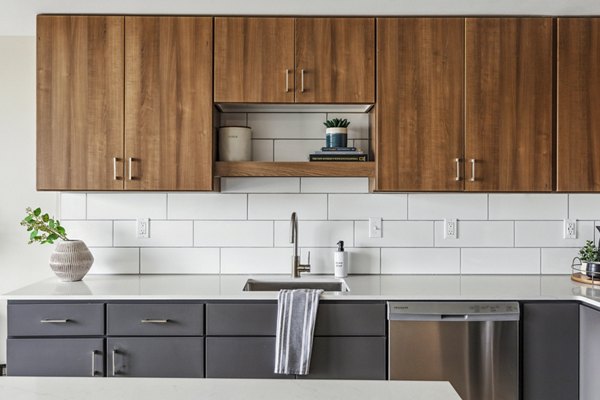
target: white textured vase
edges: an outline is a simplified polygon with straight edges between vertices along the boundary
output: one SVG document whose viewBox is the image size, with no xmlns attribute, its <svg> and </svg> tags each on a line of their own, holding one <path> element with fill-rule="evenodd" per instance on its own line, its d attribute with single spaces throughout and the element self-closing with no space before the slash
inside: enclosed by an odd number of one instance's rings
<svg viewBox="0 0 600 400">
<path fill-rule="evenodd" d="M 50 267 L 58 277 L 62 281 L 68 282 L 79 281 L 85 276 L 91 267 L 94 261 L 93 256 L 85 243 L 80 240 L 71 240 L 58 242 L 55 249 L 50 258 Z"/>
</svg>

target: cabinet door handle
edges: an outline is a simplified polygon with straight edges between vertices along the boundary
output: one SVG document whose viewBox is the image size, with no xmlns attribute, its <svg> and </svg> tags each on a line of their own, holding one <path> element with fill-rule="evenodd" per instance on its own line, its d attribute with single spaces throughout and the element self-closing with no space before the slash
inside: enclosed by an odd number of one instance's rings
<svg viewBox="0 0 600 400">
<path fill-rule="evenodd" d="M 96 350 L 94 350 L 90 353 L 92 353 L 92 371 L 91 375 L 93 378 L 96 374 L 96 368 L 95 357 L 97 353 Z"/>
<path fill-rule="evenodd" d="M 301 69 L 301 92 L 304 93 L 305 91 L 305 70 L 303 69 Z"/>
<path fill-rule="evenodd" d="M 115 362 L 117 351 L 118 350 L 114 349 L 112 351 L 112 376 L 116 376 L 118 373 L 116 370 L 116 362 Z"/>
<path fill-rule="evenodd" d="M 142 318 L 141 323 L 148 323 L 161 324 L 165 324 L 169 322 L 169 320 L 167 319 L 143 319 Z"/>
<path fill-rule="evenodd" d="M 46 324 L 44 323 L 57 324 L 64 324 L 69 322 L 69 319 L 43 319 L 39 321 L 41 322 L 39 323 Z"/>
<path fill-rule="evenodd" d="M 455 181 L 460 181 L 461 179 L 460 167 L 461 159 L 459 158 L 455 158 L 456 168 L 456 172 Z"/>
<path fill-rule="evenodd" d="M 128 160 L 128 170 L 129 168 L 128 175 L 128 180 L 130 180 L 130 181 L 135 179 L 135 176 L 133 175 L 132 168 L 133 163 L 134 159 L 133 157 L 129 157 Z"/>
<path fill-rule="evenodd" d="M 476 170 L 475 166 L 476 160 L 474 159 L 470 159 L 471 167 L 471 176 L 470 180 L 471 182 L 475 182 L 476 180 Z"/>
<path fill-rule="evenodd" d="M 285 69 L 285 92 L 288 93 L 289 91 L 289 69 Z"/>
<path fill-rule="evenodd" d="M 121 180 L 122 178 L 122 177 L 118 175 L 117 167 L 117 163 L 122 160 L 121 159 L 116 157 L 113 157 L 113 179 L 116 180 Z"/>
</svg>

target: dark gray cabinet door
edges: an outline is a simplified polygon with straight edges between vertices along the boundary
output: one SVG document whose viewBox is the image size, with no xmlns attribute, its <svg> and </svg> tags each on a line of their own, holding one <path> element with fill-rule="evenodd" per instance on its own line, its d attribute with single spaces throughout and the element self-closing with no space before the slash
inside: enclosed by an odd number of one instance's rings
<svg viewBox="0 0 600 400">
<path fill-rule="evenodd" d="M 551 400 L 578 399 L 579 394 L 579 306 L 576 302 L 570 303 L 566 302 L 562 303 L 544 302 L 546 303 L 524 303 L 522 315 L 523 325 L 523 348 L 522 352 L 523 372 L 523 400 Z"/>
<path fill-rule="evenodd" d="M 294 375 L 290 376 L 274 374 L 275 337 L 208 337 L 206 340 L 206 378 L 294 378 Z"/>
<path fill-rule="evenodd" d="M 597 400 L 600 392 L 600 366 L 599 362 L 600 358 L 600 311 L 584 306 L 580 306 L 580 375 L 580 400 Z"/>
<path fill-rule="evenodd" d="M 76 377 L 104 377 L 104 352 L 103 339 L 62 338 L 52 339 L 12 339 L 7 339 L 7 372 L 9 376 L 53 376 Z"/>
<path fill-rule="evenodd" d="M 347 379 L 370 380 L 386 380 L 386 337 L 315 337 L 314 340 L 309 375 L 303 376 L 297 378 L 320 379 Z"/>
<path fill-rule="evenodd" d="M 107 370 L 108 376 L 123 377 L 178 377 L 183 378 L 204 376 L 204 338 L 198 337 L 141 337 L 131 338 L 107 338 L 108 365 Z"/>
<path fill-rule="evenodd" d="M 7 308 L 8 312 L 8 336 L 99 336 L 104 335 L 104 304 L 98 303 L 69 303 L 49 304 L 9 303 Z"/>
</svg>

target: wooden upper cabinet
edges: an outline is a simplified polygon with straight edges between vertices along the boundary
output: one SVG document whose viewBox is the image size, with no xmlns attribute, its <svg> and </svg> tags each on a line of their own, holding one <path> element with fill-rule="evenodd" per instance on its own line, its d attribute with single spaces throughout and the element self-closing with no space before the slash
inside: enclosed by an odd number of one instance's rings
<svg viewBox="0 0 600 400">
<path fill-rule="evenodd" d="M 375 99 L 375 18 L 297 18 L 295 31 L 296 91 L 296 103 L 373 103 Z"/>
<path fill-rule="evenodd" d="M 125 190 L 212 190 L 213 149 L 212 62 L 212 17 L 125 17 L 125 81 L 125 154 L 128 170 L 125 181 Z"/>
<path fill-rule="evenodd" d="M 377 172 L 377 191 L 458 191 L 464 188 L 462 159 L 463 155 L 463 94 L 464 60 L 464 18 L 380 18 L 377 22 L 377 104 L 376 108 L 377 144 L 376 158 Z"/>
<path fill-rule="evenodd" d="M 465 112 L 466 138 L 466 189 L 470 191 L 552 191 L 552 133 L 553 43 L 552 18 L 466 18 L 466 108 Z"/>
<path fill-rule="evenodd" d="M 123 70 L 124 66 L 123 55 L 124 46 L 123 17 L 91 16 L 38 16 L 37 21 L 37 190 L 117 190 L 123 188 Z"/>
<path fill-rule="evenodd" d="M 219 17 L 215 17 L 214 80 L 214 102 L 280 103 L 294 103 L 294 18 Z"/>
<path fill-rule="evenodd" d="M 598 155 L 600 148 L 600 18 L 558 18 L 558 27 L 557 108 L 558 112 L 557 131 L 557 190 L 579 192 L 600 191 L 600 159 Z"/>
</svg>

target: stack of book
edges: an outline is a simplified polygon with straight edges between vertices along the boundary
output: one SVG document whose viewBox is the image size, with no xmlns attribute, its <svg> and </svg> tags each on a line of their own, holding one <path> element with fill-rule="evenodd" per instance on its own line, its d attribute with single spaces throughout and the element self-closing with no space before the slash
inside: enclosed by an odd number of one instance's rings
<svg viewBox="0 0 600 400">
<path fill-rule="evenodd" d="M 355 147 L 324 147 L 319 151 L 315 151 L 309 155 L 309 161 L 321 161 L 319 162 L 328 161 L 367 161 L 368 155 L 360 149 L 358 149 Z"/>
</svg>

